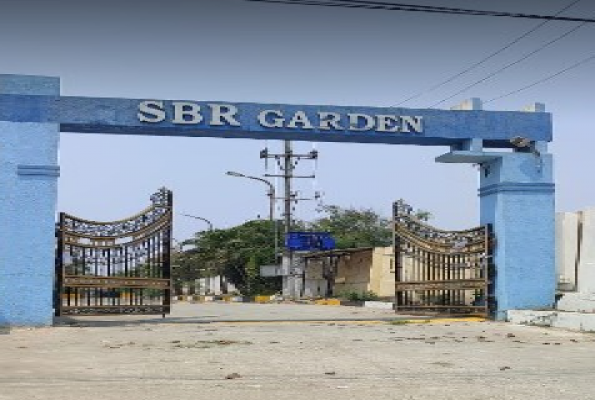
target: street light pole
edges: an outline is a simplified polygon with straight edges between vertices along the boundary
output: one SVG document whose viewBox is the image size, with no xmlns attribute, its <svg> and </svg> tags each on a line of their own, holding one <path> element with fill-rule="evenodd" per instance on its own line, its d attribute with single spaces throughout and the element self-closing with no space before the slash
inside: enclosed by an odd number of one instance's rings
<svg viewBox="0 0 595 400">
<path fill-rule="evenodd" d="M 278 226 L 277 222 L 274 217 L 274 212 L 276 196 L 275 186 L 268 180 L 253 176 L 250 176 L 233 171 L 227 171 L 226 175 L 234 177 L 238 177 L 250 179 L 259 181 L 264 183 L 268 185 L 269 189 L 269 217 L 270 221 L 273 225 L 274 237 L 274 251 L 275 263 L 278 255 Z"/>
<path fill-rule="evenodd" d="M 186 214 L 182 214 L 180 215 L 196 219 L 201 220 L 205 222 L 209 225 L 209 230 L 212 231 L 213 229 L 213 225 L 211 221 L 205 218 L 197 216 Z"/>
<path fill-rule="evenodd" d="M 275 192 L 275 188 L 273 184 L 267 180 L 262 178 L 247 175 L 232 171 L 227 171 L 225 175 L 236 177 L 240 177 L 259 181 L 264 183 L 268 185 L 269 189 L 269 194 L 268 192 L 269 200 L 269 218 L 271 222 L 274 221 L 274 208 L 276 196 Z"/>
</svg>

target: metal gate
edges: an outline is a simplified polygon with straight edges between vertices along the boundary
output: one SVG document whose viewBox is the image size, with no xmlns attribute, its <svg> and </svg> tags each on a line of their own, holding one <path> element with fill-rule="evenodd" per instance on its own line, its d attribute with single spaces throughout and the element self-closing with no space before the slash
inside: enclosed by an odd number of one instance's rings
<svg viewBox="0 0 595 400">
<path fill-rule="evenodd" d="M 171 293 L 170 260 L 172 217 L 172 193 L 166 189 L 161 189 L 151 197 L 152 205 L 140 213 L 124 220 L 109 222 L 98 222 L 81 219 L 65 213 L 61 213 L 56 232 L 57 240 L 56 263 L 56 288 L 54 298 L 55 315 L 156 314 L 164 315 L 170 312 Z"/>
<path fill-rule="evenodd" d="M 493 296 L 493 285 L 495 269 L 491 261 L 492 240 L 489 225 L 463 231 L 445 231 L 437 229 L 422 222 L 414 216 L 412 208 L 401 200 L 393 204 L 394 227 L 395 275 L 395 311 L 409 314 L 464 315 L 490 316 L 495 304 Z"/>
</svg>

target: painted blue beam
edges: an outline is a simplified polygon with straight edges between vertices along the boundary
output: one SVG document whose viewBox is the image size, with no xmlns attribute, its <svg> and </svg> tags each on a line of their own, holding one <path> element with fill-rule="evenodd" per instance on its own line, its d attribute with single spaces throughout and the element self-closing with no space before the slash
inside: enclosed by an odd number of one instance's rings
<svg viewBox="0 0 595 400">
<path fill-rule="evenodd" d="M 13 95 L 0 95 L 0 120 L 16 122 L 58 123 L 62 132 L 173 136 L 267 139 L 308 141 L 429 145 L 458 145 L 470 139 L 482 139 L 485 147 L 510 147 L 509 139 L 519 135 L 531 140 L 548 142 L 552 140 L 552 126 L 550 113 L 465 110 L 454 111 L 450 110 L 335 106 L 323 105 L 302 105 L 183 101 L 200 108 L 200 122 L 190 123 L 193 117 L 187 114 L 183 116 L 186 120 L 175 122 L 174 108 L 175 100 L 153 100 L 162 104 L 163 120 L 156 122 L 142 122 L 139 116 L 139 105 L 146 100 L 138 99 Z M 217 118 L 210 106 L 231 107 L 236 110 L 231 122 Z M 259 120 L 259 115 L 266 110 L 272 111 L 264 116 L 268 124 L 272 124 L 277 119 L 282 120 L 280 127 L 265 127 Z M 324 126 L 330 114 L 336 114 L 337 123 Z M 307 120 L 295 120 L 293 128 L 288 126 L 299 111 Z M 151 114 L 143 114 L 146 119 L 160 119 Z M 421 129 L 416 130 L 411 121 L 418 122 Z M 220 126 L 210 124 L 213 120 L 223 122 Z M 411 117 L 408 124 L 398 117 Z M 356 125 L 351 126 L 351 118 L 355 118 Z M 367 116 L 357 118 L 352 115 Z M 373 125 L 369 130 L 361 130 Z"/>
</svg>

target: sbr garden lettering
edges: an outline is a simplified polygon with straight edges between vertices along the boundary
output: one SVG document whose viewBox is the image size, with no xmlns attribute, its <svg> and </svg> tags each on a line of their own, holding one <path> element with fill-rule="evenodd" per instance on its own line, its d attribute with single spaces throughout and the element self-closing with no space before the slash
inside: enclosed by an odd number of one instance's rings
<svg viewBox="0 0 595 400">
<path fill-rule="evenodd" d="M 395 114 L 381 114 L 371 115 L 363 113 L 341 113 L 333 111 L 326 111 L 273 109 L 255 110 L 249 107 L 243 121 L 254 118 L 260 127 L 270 129 L 313 131 L 363 132 L 372 131 L 383 133 L 423 133 L 423 116 L 403 116 Z M 240 116 L 241 111 L 238 105 L 211 103 L 206 104 L 186 101 L 173 101 L 169 102 L 153 100 L 148 100 L 140 102 L 137 116 L 139 121 L 145 123 L 157 123 L 168 122 L 178 125 L 199 125 L 241 127 Z"/>
</svg>

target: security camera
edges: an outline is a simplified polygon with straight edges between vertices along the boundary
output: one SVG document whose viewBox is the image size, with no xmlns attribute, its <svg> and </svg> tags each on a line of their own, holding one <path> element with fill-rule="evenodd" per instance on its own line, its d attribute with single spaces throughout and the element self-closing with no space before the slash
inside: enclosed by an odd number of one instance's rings
<svg viewBox="0 0 595 400">
<path fill-rule="evenodd" d="M 513 145 L 518 148 L 524 148 L 530 146 L 531 142 L 531 140 L 527 138 L 519 136 L 515 136 L 508 141 Z"/>
</svg>

